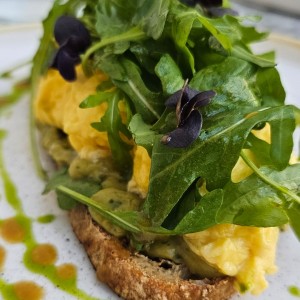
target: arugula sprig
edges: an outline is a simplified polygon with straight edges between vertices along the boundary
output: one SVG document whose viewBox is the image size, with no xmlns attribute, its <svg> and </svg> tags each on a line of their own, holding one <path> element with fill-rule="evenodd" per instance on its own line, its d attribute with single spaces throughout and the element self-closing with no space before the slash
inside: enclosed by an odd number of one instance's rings
<svg viewBox="0 0 300 300">
<path fill-rule="evenodd" d="M 293 165 L 288 167 L 283 171 L 278 171 L 265 167 L 261 168 L 257 168 L 247 155 L 242 152 L 241 156 L 254 171 L 255 173 L 238 183 L 229 182 L 223 189 L 216 189 L 206 194 L 202 197 L 198 194 L 198 189 L 191 189 L 189 197 L 198 197 L 194 207 L 188 208 L 182 219 L 172 228 L 167 228 L 160 226 L 153 226 L 149 220 L 140 212 L 134 211 L 123 211 L 121 212 L 108 210 L 92 199 L 85 195 L 78 192 L 78 181 L 76 189 L 71 189 L 64 185 L 63 181 L 54 178 L 48 187 L 56 190 L 65 197 L 75 200 L 88 206 L 92 207 L 100 214 L 113 223 L 132 233 L 143 233 L 147 232 L 151 233 L 173 235 L 183 234 L 201 231 L 215 225 L 228 223 L 241 225 L 265 227 L 278 226 L 290 223 L 296 235 L 300 240 L 299 223 L 299 215 L 300 211 L 299 198 L 299 184 L 300 164 Z"/>
<path fill-rule="evenodd" d="M 131 175 L 130 171 L 132 167 L 132 158 L 129 151 L 133 148 L 130 144 L 131 134 L 121 118 L 121 114 L 119 106 L 121 101 L 126 108 L 127 108 L 125 112 L 127 121 L 130 119 L 131 113 L 129 106 L 126 102 L 124 93 L 117 88 L 111 88 L 107 90 L 101 91 L 101 85 L 95 95 L 91 95 L 81 102 L 80 107 L 86 109 L 97 106 L 103 103 L 107 103 L 107 107 L 104 115 L 99 122 L 95 122 L 91 124 L 92 127 L 101 132 L 107 132 L 109 145 L 117 167 L 124 176 L 127 177 Z"/>
<path fill-rule="evenodd" d="M 116 224 L 132 232 L 144 231 L 171 234 L 181 234 L 203 230 L 216 224 L 227 223 L 255 226 L 278 226 L 289 222 L 300 238 L 299 165 L 292 166 L 288 164 L 293 146 L 292 135 L 295 128 L 295 123 L 299 124 L 299 110 L 291 106 L 284 106 L 285 93 L 275 66 L 273 53 L 255 55 L 251 50 L 251 43 L 266 39 L 267 33 L 258 33 L 254 27 L 244 26 L 242 17 L 226 16 L 214 19 L 207 17 L 201 9 L 188 7 L 177 0 L 134 0 L 129 2 L 124 0 L 100 0 L 94 10 L 95 2 L 90 0 L 82 1 L 69 0 L 64 6 L 55 6 L 48 19 L 45 36 L 35 62 L 38 67 L 34 69 L 35 78 L 49 52 L 45 50 L 44 44 L 51 43 L 50 31 L 55 16 L 65 13 L 76 15 L 76 5 L 81 4 L 85 6 L 82 20 L 89 29 L 92 37 L 92 45 L 82 57 L 83 67 L 87 74 L 101 70 L 107 74 L 117 90 L 123 92 L 134 114 L 128 126 L 136 143 L 146 148 L 152 159 L 149 193 L 141 212 L 110 212 L 98 206 L 100 213 Z M 203 109 L 203 129 L 195 143 L 185 149 L 171 149 L 161 144 L 161 137 L 173 127 L 176 115 L 165 108 L 164 101 L 172 94 L 181 88 L 185 79 L 189 79 L 189 87 L 200 91 L 213 89 L 217 94 L 212 103 Z M 119 134 L 129 134 L 121 122 L 118 102 L 123 97 L 114 93 L 109 95 L 104 91 L 99 91 L 82 103 L 88 107 L 101 104 L 106 97 L 108 106 L 105 116 L 94 127 L 108 132 L 112 151 L 118 147 L 122 153 L 114 153 L 121 163 L 129 152 Z M 236 183 L 231 182 L 231 172 L 240 155 L 255 172 L 243 181 Z M 66 195 L 83 203 L 97 207 L 89 198 L 67 187 L 61 183 L 53 187 Z M 260 128 L 265 122 L 271 126 L 271 143 L 267 144 L 253 137 L 251 130 Z M 260 157 L 254 164 L 242 151 L 247 148 Z M 198 190 L 199 179 L 206 183 L 207 193 L 201 196 Z"/>
<path fill-rule="evenodd" d="M 154 70 L 164 56 L 168 55 L 175 60 L 185 78 L 191 78 L 197 72 L 200 65 L 198 61 L 203 60 L 198 55 L 197 49 L 207 47 L 211 53 L 211 58 L 215 57 L 224 58 L 228 56 L 233 56 L 263 67 L 274 67 L 274 62 L 264 57 L 254 55 L 248 45 L 253 42 L 266 38 L 266 33 L 258 33 L 254 28 L 242 25 L 242 19 L 227 15 L 221 18 L 213 19 L 206 17 L 202 11 L 184 5 L 177 0 L 132 1 L 129 5 L 125 0 L 110 1 L 106 0 L 98 3 L 94 15 L 89 17 L 96 20 L 96 25 L 91 29 L 94 40 L 91 46 L 82 57 L 83 68 L 87 75 L 100 68 L 109 75 L 115 85 L 125 92 L 133 103 L 136 112 L 140 114 L 145 121 L 151 123 L 158 120 L 163 111 L 163 100 L 161 96 L 166 94 L 165 86 L 160 86 L 159 80 L 164 80 Z"/>
</svg>

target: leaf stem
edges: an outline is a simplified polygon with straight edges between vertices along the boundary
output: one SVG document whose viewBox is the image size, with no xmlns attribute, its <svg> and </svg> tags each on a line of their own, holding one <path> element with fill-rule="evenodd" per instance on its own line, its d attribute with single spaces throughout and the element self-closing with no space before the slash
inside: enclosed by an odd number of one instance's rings
<svg viewBox="0 0 300 300">
<path fill-rule="evenodd" d="M 127 80 L 128 84 L 133 92 L 141 101 L 147 108 L 157 119 L 157 121 L 160 117 L 160 114 L 157 112 L 155 110 L 148 102 L 147 100 L 139 90 L 137 86 L 131 81 L 133 80 Z"/>
<path fill-rule="evenodd" d="M 87 69 L 87 62 L 90 56 L 96 51 L 110 44 L 112 44 L 118 42 L 123 42 L 142 39 L 146 37 L 146 35 L 141 29 L 137 27 L 134 27 L 129 30 L 125 32 L 118 35 L 107 38 L 102 39 L 101 41 L 91 46 L 85 53 L 82 57 L 82 64 L 85 75 L 89 73 Z"/>
<path fill-rule="evenodd" d="M 32 60 L 27 60 L 29 61 L 25 61 L 16 65 L 9 69 L 1 73 L 0 74 L 0 78 L 2 79 L 6 78 L 10 78 L 11 77 L 11 73 L 12 73 L 17 70 L 20 69 L 25 66 L 30 64 L 31 62 L 32 64 Z"/>
<path fill-rule="evenodd" d="M 278 184 L 278 183 L 274 181 L 270 178 L 263 174 L 259 169 L 249 158 L 246 153 L 242 150 L 240 154 L 240 155 L 247 165 L 265 182 L 271 186 L 275 189 L 289 196 L 293 199 L 300 204 L 300 197 L 287 188 Z"/>
</svg>

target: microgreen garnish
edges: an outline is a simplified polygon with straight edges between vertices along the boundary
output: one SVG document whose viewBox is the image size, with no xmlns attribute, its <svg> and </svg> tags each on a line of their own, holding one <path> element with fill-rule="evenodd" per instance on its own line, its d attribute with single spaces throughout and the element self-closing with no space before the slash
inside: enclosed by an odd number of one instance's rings
<svg viewBox="0 0 300 300">
<path fill-rule="evenodd" d="M 56 53 L 53 61 L 51 67 L 58 69 L 63 78 L 68 81 L 72 81 L 76 79 L 75 67 L 80 61 L 80 54 L 84 52 L 88 48 L 90 44 L 90 35 L 88 31 L 82 23 L 77 19 L 73 17 L 69 16 L 61 16 L 56 21 L 54 29 L 54 33 L 55 39 L 60 46 Z"/>
<path fill-rule="evenodd" d="M 175 93 L 167 99 L 165 105 L 168 107 L 176 107 L 177 128 L 171 132 L 163 136 L 161 142 L 171 147 L 179 148 L 183 148 L 189 146 L 199 135 L 200 131 L 202 127 L 202 122 L 203 118 L 198 108 L 205 106 L 209 104 L 211 100 L 216 94 L 213 90 L 201 92 L 196 90 L 189 87 L 186 82 L 183 88 Z"/>
</svg>

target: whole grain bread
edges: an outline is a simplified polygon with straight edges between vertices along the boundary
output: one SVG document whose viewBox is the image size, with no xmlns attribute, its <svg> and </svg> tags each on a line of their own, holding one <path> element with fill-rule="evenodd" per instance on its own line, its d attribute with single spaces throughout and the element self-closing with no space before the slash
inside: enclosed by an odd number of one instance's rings
<svg viewBox="0 0 300 300">
<path fill-rule="evenodd" d="M 70 211 L 71 224 L 76 235 L 84 247 L 96 271 L 98 279 L 107 284 L 113 291 L 124 299 L 133 300 L 170 300 L 194 300 L 198 299 L 209 300 L 222 300 L 229 299 L 231 295 L 235 292 L 233 285 L 233 278 L 228 277 L 218 278 L 211 280 L 205 279 L 201 280 L 197 279 L 192 279 L 184 266 L 175 264 L 164 260 L 155 261 L 141 254 L 132 251 L 120 240 L 109 234 L 93 221 L 88 211 L 85 206 L 79 205 Z"/>
</svg>

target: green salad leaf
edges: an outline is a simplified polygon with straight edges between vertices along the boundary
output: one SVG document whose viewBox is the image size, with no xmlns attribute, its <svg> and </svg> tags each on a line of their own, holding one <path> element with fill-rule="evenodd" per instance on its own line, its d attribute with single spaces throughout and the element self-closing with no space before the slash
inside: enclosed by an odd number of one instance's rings
<svg viewBox="0 0 300 300">
<path fill-rule="evenodd" d="M 280 226 L 289 222 L 296 235 L 300 238 L 299 207 L 299 165 L 289 166 L 293 145 L 293 133 L 296 126 L 300 125 L 299 109 L 285 104 L 285 92 L 275 64 L 273 51 L 256 55 L 251 49 L 252 44 L 264 40 L 268 34 L 256 30 L 255 26 L 249 25 L 250 18 L 226 15 L 216 18 L 210 18 L 200 6 L 190 7 L 178 0 L 96 0 L 70 0 L 65 2 L 56 1 L 44 25 L 45 32 L 35 59 L 32 75 L 34 86 L 54 51 L 52 32 L 55 19 L 62 14 L 78 15 L 79 10 L 83 12 L 81 19 L 90 32 L 92 40 L 91 47 L 81 56 L 83 69 L 87 76 L 102 71 L 108 75 L 109 80 L 101 84 L 93 94 L 81 101 L 80 108 L 87 109 L 106 103 L 107 108 L 103 117 L 91 125 L 96 130 L 107 133 L 114 161 L 125 171 L 132 172 L 132 151 L 130 139 L 146 149 L 151 159 L 149 190 L 141 211 L 113 212 L 107 210 L 92 201 L 84 189 L 80 191 L 62 176 L 56 181 L 51 180 L 49 188 L 57 189 L 61 195 L 92 206 L 112 222 L 131 232 L 152 232 L 164 234 L 181 234 L 203 230 L 217 224 L 227 223 L 251 226 Z M 165 105 L 167 99 L 182 89 L 185 84 L 191 89 L 199 91 L 212 90 L 217 94 L 208 105 L 200 108 L 203 124 L 198 138 L 187 148 L 172 148 L 161 143 L 162 136 L 176 129 L 180 105 L 173 109 Z M 232 182 L 231 177 L 233 168 L 241 156 L 254 173 L 240 182 Z M 270 128 L 270 141 L 265 141 L 255 136 L 255 133 Z M 126 103 L 126 122 L 120 107 L 121 99 Z M 245 149 L 252 154 L 248 158 Z M 78 186 L 84 183 L 76 181 Z M 64 207 L 71 207 L 71 202 Z"/>
<path fill-rule="evenodd" d="M 122 99 L 122 93 L 117 89 L 107 92 L 98 92 L 98 94 L 89 97 L 82 102 L 81 107 L 93 107 L 95 103 L 99 104 L 105 100 L 108 106 L 106 110 L 104 115 L 99 122 L 95 122 L 91 124 L 92 127 L 101 132 L 107 132 L 110 148 L 115 161 L 119 169 L 123 171 L 122 173 L 125 174 L 125 171 L 131 170 L 132 164 L 132 159 L 129 152 L 132 146 L 125 139 L 130 139 L 131 135 L 127 127 L 122 120 L 120 111 L 119 104 Z M 123 100 L 124 105 L 127 105 L 125 101 Z"/>
<path fill-rule="evenodd" d="M 228 113 L 221 119 L 218 115 L 210 118 L 211 127 L 205 127 L 197 140 L 189 147 L 185 149 L 171 149 L 160 143 L 159 136 L 155 141 L 152 153 L 152 164 L 151 168 L 149 192 L 144 205 L 144 211 L 155 224 L 160 225 L 195 179 L 202 177 L 207 181 L 207 186 L 209 190 L 224 186 L 230 179 L 232 169 L 236 163 L 245 142 L 250 132 L 256 124 L 269 121 L 272 128 L 272 121 L 277 120 L 285 121 L 294 124 L 293 112 L 293 108 L 288 106 L 265 109 L 255 110 L 250 114 L 241 111 L 234 114 Z M 290 156 L 292 150 L 290 147 L 286 156 Z M 289 141 L 290 134 L 284 137 Z M 156 207 L 160 207 L 158 212 Z M 164 199 L 163 204 L 160 202 Z"/>
<path fill-rule="evenodd" d="M 88 197 L 92 196 L 95 193 L 100 189 L 99 183 L 95 182 L 90 179 L 72 179 L 69 175 L 67 169 L 64 168 L 53 174 L 47 183 L 43 193 L 46 194 L 52 190 L 56 190 L 59 185 L 63 185 L 68 188 L 79 193 Z M 72 208 L 76 205 L 76 201 L 71 197 L 61 192 L 57 191 L 57 200 L 60 207 L 65 210 L 68 210 Z"/>
</svg>

